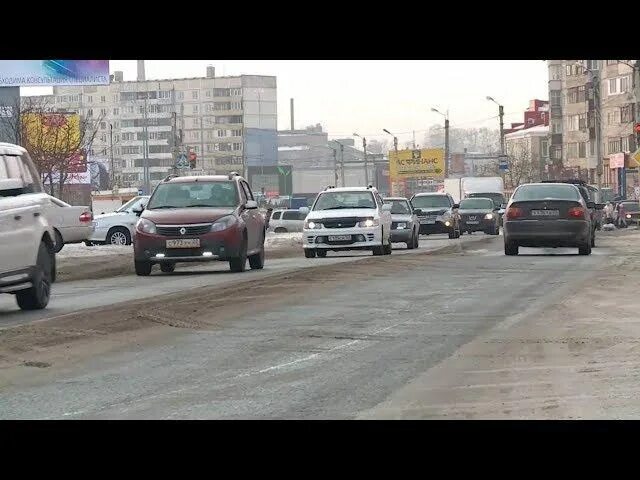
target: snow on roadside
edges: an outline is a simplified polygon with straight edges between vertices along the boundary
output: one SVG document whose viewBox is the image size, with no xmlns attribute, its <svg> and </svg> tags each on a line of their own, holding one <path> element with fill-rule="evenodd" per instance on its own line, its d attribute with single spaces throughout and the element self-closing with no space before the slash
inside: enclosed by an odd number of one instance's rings
<svg viewBox="0 0 640 480">
<path fill-rule="evenodd" d="M 55 256 L 60 259 L 67 258 L 74 258 L 100 256 L 125 255 L 130 256 L 133 252 L 133 246 L 101 245 L 97 245 L 89 247 L 82 243 L 78 244 L 68 244 Z M 265 243 L 265 247 L 270 250 L 284 248 L 301 246 L 302 240 L 302 233 L 267 233 Z"/>
</svg>

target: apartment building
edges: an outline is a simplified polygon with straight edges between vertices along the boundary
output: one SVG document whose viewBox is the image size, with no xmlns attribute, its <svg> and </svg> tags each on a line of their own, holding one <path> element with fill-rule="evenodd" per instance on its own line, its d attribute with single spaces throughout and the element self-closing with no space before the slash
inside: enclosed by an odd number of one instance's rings
<svg viewBox="0 0 640 480">
<path fill-rule="evenodd" d="M 122 72 L 115 72 L 108 86 L 73 86 L 55 87 L 49 100 L 56 110 L 76 111 L 84 118 L 99 118 L 98 130 L 89 153 L 97 156 L 114 158 L 114 181 L 121 187 L 143 187 L 145 159 L 148 159 L 151 188 L 174 169 L 176 152 L 194 152 L 196 156 L 196 172 L 201 173 L 226 173 L 232 171 L 244 171 L 249 165 L 277 165 L 277 90 L 276 77 L 252 75 L 216 77 L 214 67 L 207 67 L 206 77 L 152 80 L 124 81 Z"/>
<path fill-rule="evenodd" d="M 550 128 L 550 155 L 555 172 L 569 171 L 591 182 L 596 182 L 598 161 L 597 148 L 598 129 L 600 134 L 603 169 L 602 182 L 607 186 L 616 182 L 609 169 L 609 157 L 616 154 L 633 152 L 636 148 L 633 128 L 637 106 L 633 90 L 634 60 L 552 60 L 548 62 L 549 76 Z"/>
</svg>

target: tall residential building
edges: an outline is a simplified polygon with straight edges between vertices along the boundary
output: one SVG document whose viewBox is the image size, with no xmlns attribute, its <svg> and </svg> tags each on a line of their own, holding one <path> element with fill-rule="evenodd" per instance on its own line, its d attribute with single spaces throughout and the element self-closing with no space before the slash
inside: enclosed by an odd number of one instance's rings
<svg viewBox="0 0 640 480">
<path fill-rule="evenodd" d="M 196 171 L 203 173 L 224 173 L 244 170 L 248 167 L 258 165 L 273 166 L 277 165 L 277 92 L 276 77 L 251 75 L 216 77 L 214 67 L 208 67 L 206 77 L 173 79 L 124 81 L 122 72 L 115 72 L 109 86 L 74 86 L 54 87 L 53 95 L 49 99 L 55 110 L 77 111 L 83 117 L 101 118 L 97 134 L 91 148 L 93 155 L 110 159 L 113 152 L 114 180 L 120 187 L 138 187 L 143 185 L 144 162 L 147 157 L 152 187 L 173 170 L 176 152 L 181 151 L 196 153 Z M 144 78 L 144 71 L 137 73 Z"/>
<path fill-rule="evenodd" d="M 548 64 L 549 74 L 549 95 L 551 119 L 550 124 L 550 156 L 557 174 L 569 171 L 592 183 L 597 181 L 597 170 L 598 160 L 597 149 L 598 125 L 600 134 L 603 171 L 602 178 L 603 185 L 614 185 L 617 181 L 609 166 L 609 156 L 621 153 L 633 153 L 636 148 L 633 130 L 637 105 L 633 90 L 633 60 L 549 60 Z"/>
</svg>

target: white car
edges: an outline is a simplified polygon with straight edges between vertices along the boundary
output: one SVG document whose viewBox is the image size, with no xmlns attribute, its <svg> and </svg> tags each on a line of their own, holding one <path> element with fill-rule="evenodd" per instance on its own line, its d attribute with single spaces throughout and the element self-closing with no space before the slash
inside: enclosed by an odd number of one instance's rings
<svg viewBox="0 0 640 480">
<path fill-rule="evenodd" d="M 48 196 L 49 202 L 46 209 L 46 214 L 50 224 L 53 226 L 55 238 L 55 253 L 59 252 L 65 244 L 79 243 L 87 240 L 93 232 L 93 228 L 92 224 L 93 216 L 89 207 L 85 206 L 72 206 L 55 197 Z"/>
<path fill-rule="evenodd" d="M 372 250 L 374 255 L 385 255 L 391 253 L 391 205 L 384 203 L 377 190 L 371 187 L 345 187 L 337 188 L 329 187 L 319 194 L 310 210 L 306 207 L 299 208 L 300 212 L 307 215 L 304 222 L 303 237 L 303 246 L 306 258 L 312 258 L 316 256 L 325 257 L 328 251 L 363 250 Z"/>
<path fill-rule="evenodd" d="M 98 244 L 129 245 L 132 243 L 135 233 L 135 225 L 138 220 L 136 212 L 148 203 L 150 196 L 137 196 L 132 199 L 114 212 L 95 216 L 93 223 L 93 231 L 88 240 L 86 245 Z"/>
<path fill-rule="evenodd" d="M 55 281 L 55 237 L 53 227 L 49 224 L 46 214 L 49 198 L 43 191 L 38 173 L 27 151 L 23 148 L 12 144 L 0 143 L 0 293 L 10 293 L 15 295 L 19 306 L 23 310 L 45 309 L 49 301 L 51 284 Z"/>
<path fill-rule="evenodd" d="M 298 210 L 290 209 L 283 209 L 279 210 L 274 210 L 270 218 L 268 231 L 277 233 L 296 232 L 300 232 L 303 230 L 303 226 L 306 215 Z"/>
</svg>

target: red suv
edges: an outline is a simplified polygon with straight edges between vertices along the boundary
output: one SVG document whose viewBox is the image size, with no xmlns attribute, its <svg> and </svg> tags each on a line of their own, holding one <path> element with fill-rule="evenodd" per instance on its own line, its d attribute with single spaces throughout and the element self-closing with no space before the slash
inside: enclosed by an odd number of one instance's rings
<svg viewBox="0 0 640 480">
<path fill-rule="evenodd" d="M 134 257 L 136 274 L 142 276 L 150 275 L 153 264 L 160 264 L 162 272 L 174 272 L 176 262 L 228 261 L 232 272 L 241 272 L 245 270 L 247 258 L 252 269 L 262 269 L 264 264 L 265 222 L 247 182 L 235 172 L 227 176 L 169 176 L 157 186 L 144 209 L 137 212 L 140 217 L 136 225 L 136 234 L 134 244 Z"/>
</svg>

